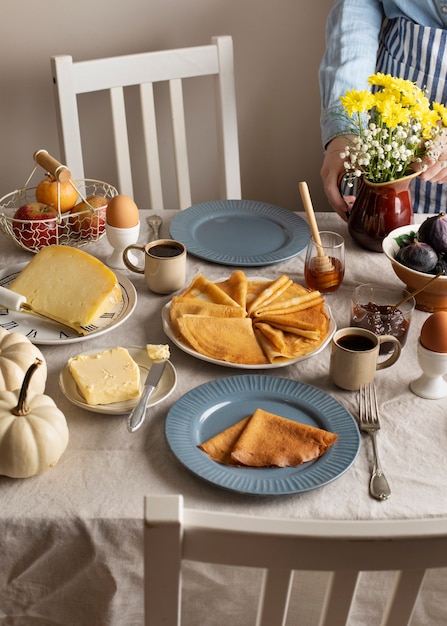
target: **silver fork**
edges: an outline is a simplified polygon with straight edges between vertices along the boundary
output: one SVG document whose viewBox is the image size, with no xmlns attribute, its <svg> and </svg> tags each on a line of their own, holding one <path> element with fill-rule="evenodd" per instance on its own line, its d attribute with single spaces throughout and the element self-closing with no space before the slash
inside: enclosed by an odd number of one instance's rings
<svg viewBox="0 0 447 626">
<path fill-rule="evenodd" d="M 153 240 L 157 240 L 159 237 L 159 230 L 163 223 L 163 219 L 160 216 L 156 215 L 152 215 L 147 218 L 147 221 L 154 234 Z"/>
<path fill-rule="evenodd" d="M 371 385 L 362 386 L 359 392 L 359 426 L 361 430 L 369 434 L 372 440 L 374 456 L 374 463 L 370 483 L 370 492 L 371 496 L 379 500 L 385 500 L 390 497 L 391 491 L 387 480 L 384 474 L 379 460 L 376 437 L 377 433 L 380 428 L 379 415 L 376 390 L 374 383 L 369 384 Z"/>
</svg>

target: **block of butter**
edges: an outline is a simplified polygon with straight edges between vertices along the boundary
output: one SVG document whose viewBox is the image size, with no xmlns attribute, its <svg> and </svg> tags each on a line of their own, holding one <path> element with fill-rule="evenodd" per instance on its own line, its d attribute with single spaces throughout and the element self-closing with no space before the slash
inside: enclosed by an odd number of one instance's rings
<svg viewBox="0 0 447 626">
<path fill-rule="evenodd" d="M 81 354 L 68 360 L 69 370 L 86 402 L 91 405 L 98 405 L 109 404 L 138 398 L 140 394 L 140 369 L 126 348 L 119 347 L 114 348 L 93 354 Z"/>
<path fill-rule="evenodd" d="M 37 312 L 75 328 L 89 325 L 120 302 L 122 298 L 121 288 L 115 274 L 99 260 L 84 251 L 69 246 L 53 245 L 42 248 L 9 286 L 11 290 L 26 297 L 27 303 Z"/>
<path fill-rule="evenodd" d="M 165 344 L 146 344 L 146 350 L 149 358 L 153 361 L 160 361 L 169 360 L 170 356 L 170 352 L 169 345 Z"/>
</svg>

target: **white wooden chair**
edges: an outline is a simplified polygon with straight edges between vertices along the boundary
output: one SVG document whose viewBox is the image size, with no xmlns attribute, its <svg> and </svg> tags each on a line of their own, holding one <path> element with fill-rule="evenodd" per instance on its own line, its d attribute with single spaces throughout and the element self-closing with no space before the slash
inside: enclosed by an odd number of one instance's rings
<svg viewBox="0 0 447 626">
<path fill-rule="evenodd" d="M 347 623 L 359 573 L 366 571 L 397 571 L 388 601 L 383 603 L 383 626 L 402 626 L 408 624 L 427 568 L 447 567 L 447 519 L 428 519 L 421 521 L 307 521 L 262 518 L 185 509 L 182 496 L 146 496 L 145 503 L 144 549 L 145 573 L 145 626 L 179 626 L 181 622 L 181 567 L 184 560 L 259 568 L 265 570 L 256 626 L 284 626 L 286 618 L 293 570 L 331 572 L 319 624 L 327 626 L 341 626 Z"/>
<path fill-rule="evenodd" d="M 75 179 L 84 179 L 84 165 L 77 95 L 107 90 L 110 95 L 119 192 L 134 197 L 132 178 L 132 163 L 129 145 L 128 118 L 125 102 L 125 87 L 139 86 L 150 202 L 152 210 L 160 210 L 164 208 L 160 160 L 158 130 L 154 94 L 154 83 L 166 82 L 169 86 L 169 92 L 179 208 L 185 208 L 191 205 L 191 192 L 183 92 L 183 79 L 211 75 L 215 81 L 217 141 L 219 154 L 221 198 L 241 199 L 241 191 L 238 137 L 233 58 L 233 42 L 230 36 L 213 37 L 209 45 L 159 51 L 76 62 L 69 55 L 55 56 L 51 59 L 61 153 L 60 161 L 67 165 Z"/>
</svg>

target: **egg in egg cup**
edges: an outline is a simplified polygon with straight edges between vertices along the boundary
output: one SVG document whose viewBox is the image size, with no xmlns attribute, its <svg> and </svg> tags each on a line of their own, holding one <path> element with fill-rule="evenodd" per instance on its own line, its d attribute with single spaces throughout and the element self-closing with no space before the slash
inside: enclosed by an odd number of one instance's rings
<svg viewBox="0 0 447 626">
<path fill-rule="evenodd" d="M 126 269 L 122 256 L 124 249 L 128 246 L 137 242 L 140 230 L 139 211 L 137 206 L 133 200 L 129 197 L 124 195 L 118 195 L 111 199 L 107 207 L 106 216 L 106 234 L 109 242 L 114 249 L 113 253 L 106 259 L 107 265 L 115 269 Z M 137 263 L 136 258 L 130 261 Z"/>
</svg>

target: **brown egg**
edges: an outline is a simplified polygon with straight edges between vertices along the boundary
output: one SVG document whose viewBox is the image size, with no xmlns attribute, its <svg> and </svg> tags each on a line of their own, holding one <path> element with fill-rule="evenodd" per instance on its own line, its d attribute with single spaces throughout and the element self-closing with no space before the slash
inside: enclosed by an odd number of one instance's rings
<svg viewBox="0 0 447 626">
<path fill-rule="evenodd" d="M 137 225 L 139 221 L 139 211 L 137 206 L 131 198 L 125 195 L 117 195 L 109 201 L 106 212 L 106 222 L 111 226 L 117 228 L 131 228 Z"/>
<path fill-rule="evenodd" d="M 423 347 L 434 352 L 447 353 L 447 311 L 437 311 L 427 318 L 422 326 L 420 336 L 420 341 Z"/>
</svg>

